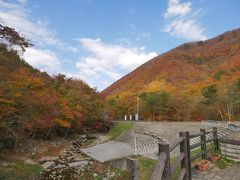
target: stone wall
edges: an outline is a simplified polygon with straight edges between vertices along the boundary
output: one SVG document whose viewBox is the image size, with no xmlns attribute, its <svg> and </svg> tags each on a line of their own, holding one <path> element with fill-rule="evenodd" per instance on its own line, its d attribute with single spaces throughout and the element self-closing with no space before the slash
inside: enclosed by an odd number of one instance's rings
<svg viewBox="0 0 240 180">
<path fill-rule="evenodd" d="M 237 161 L 235 162 L 240 162 L 240 147 L 239 145 L 235 145 L 223 143 L 220 143 L 220 146 L 221 154 L 227 157 L 232 160 Z"/>
</svg>

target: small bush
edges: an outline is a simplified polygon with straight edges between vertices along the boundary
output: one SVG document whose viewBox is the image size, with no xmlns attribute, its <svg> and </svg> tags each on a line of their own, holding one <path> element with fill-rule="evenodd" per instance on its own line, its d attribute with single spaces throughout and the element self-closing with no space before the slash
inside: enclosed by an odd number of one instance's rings
<svg viewBox="0 0 240 180">
<path fill-rule="evenodd" d="M 224 72 L 226 71 L 220 70 L 216 72 L 213 76 L 213 78 L 217 80 L 221 80 L 221 76 L 226 73 Z"/>
<path fill-rule="evenodd" d="M 216 163 L 217 167 L 221 169 L 224 169 L 229 166 L 233 164 L 235 162 L 233 161 L 228 159 L 224 156 L 220 158 Z"/>
</svg>

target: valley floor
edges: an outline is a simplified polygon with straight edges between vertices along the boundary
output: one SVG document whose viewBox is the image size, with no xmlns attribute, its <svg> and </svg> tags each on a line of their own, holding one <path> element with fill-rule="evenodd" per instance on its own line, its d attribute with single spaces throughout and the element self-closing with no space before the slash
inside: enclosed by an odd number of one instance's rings
<svg viewBox="0 0 240 180">
<path fill-rule="evenodd" d="M 105 178 L 112 179 L 127 179 L 129 175 L 128 172 L 115 169 L 106 166 L 86 156 L 80 152 L 80 148 L 91 145 L 92 144 L 96 144 L 107 141 L 108 137 L 96 134 L 88 137 L 85 135 L 83 135 L 71 140 L 67 140 L 62 138 L 57 138 L 50 141 L 38 140 L 30 139 L 22 143 L 20 147 L 12 150 L 6 150 L 0 153 L 0 180 L 4 180 L 27 179 L 37 179 L 41 180 L 50 179 L 101 179 Z"/>
<path fill-rule="evenodd" d="M 54 138 L 53 140 L 49 141 L 44 140 L 28 139 L 21 143 L 18 148 L 12 149 L 6 149 L 0 152 L 0 179 L 30 179 L 38 177 L 42 169 L 41 164 L 45 162 L 50 159 L 52 160 L 57 158 L 58 154 L 65 148 L 69 145 L 69 141 L 63 138 Z"/>
<path fill-rule="evenodd" d="M 11 179 L 38 179 L 42 180 L 49 179 L 117 179 L 131 179 L 129 172 L 107 167 L 94 159 L 83 154 L 80 149 L 86 147 L 98 144 L 104 143 L 110 140 L 116 140 L 122 142 L 130 143 L 134 138 L 134 131 L 143 132 L 150 132 L 171 141 L 179 136 L 179 132 L 183 131 L 198 132 L 200 128 L 210 128 L 213 124 L 205 122 L 157 122 L 120 122 L 106 134 L 93 134 L 88 136 L 84 135 L 80 135 L 73 139 L 69 140 L 61 138 L 56 138 L 50 141 L 29 139 L 22 143 L 19 148 L 12 150 L 6 150 L 0 153 L 0 180 Z M 151 156 L 139 156 L 138 158 L 141 165 L 140 168 L 144 167 L 140 174 L 141 176 L 145 176 L 144 180 L 150 177 L 155 162 Z M 150 169 L 144 166 L 150 164 L 152 165 Z M 221 124 L 226 126 L 226 122 Z M 218 171 L 216 168 L 213 172 Z M 146 141 L 146 138 L 141 140 Z"/>
</svg>

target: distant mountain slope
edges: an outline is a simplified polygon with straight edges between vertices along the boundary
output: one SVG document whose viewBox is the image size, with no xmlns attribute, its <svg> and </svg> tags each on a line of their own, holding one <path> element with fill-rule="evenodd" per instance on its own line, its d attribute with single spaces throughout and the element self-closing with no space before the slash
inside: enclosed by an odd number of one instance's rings
<svg viewBox="0 0 240 180">
<path fill-rule="evenodd" d="M 123 93 L 132 94 L 139 92 L 151 92 L 164 90 L 175 94 L 182 93 L 199 93 L 202 87 L 204 87 L 211 83 L 215 83 L 216 84 L 234 80 L 240 76 L 240 29 L 236 29 L 218 36 L 212 39 L 184 44 L 165 53 L 156 57 L 142 65 L 130 73 L 123 77 L 101 92 L 102 97 L 107 97 L 113 95 L 119 95 Z"/>
</svg>

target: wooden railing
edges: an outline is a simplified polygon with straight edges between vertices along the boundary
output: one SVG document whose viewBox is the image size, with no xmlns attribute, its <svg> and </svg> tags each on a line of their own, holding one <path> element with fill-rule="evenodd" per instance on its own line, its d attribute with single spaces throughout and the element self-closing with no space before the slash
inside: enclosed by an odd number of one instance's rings
<svg viewBox="0 0 240 180">
<path fill-rule="evenodd" d="M 217 128 L 215 127 L 208 131 L 204 130 L 206 129 L 202 129 L 201 128 L 200 133 L 194 134 L 189 134 L 189 132 L 180 132 L 178 137 L 175 141 L 170 144 L 168 142 L 164 141 L 159 142 L 159 158 L 152 174 L 151 179 L 152 180 L 159 180 L 164 179 L 169 180 L 173 177 L 176 172 L 177 169 L 180 165 L 180 171 L 177 176 L 179 180 L 191 180 L 192 178 L 191 170 L 192 168 L 192 161 L 193 161 L 201 157 L 203 159 L 207 159 L 208 157 L 208 152 L 212 150 L 219 150 L 218 138 L 217 133 Z M 180 152 L 173 163 L 170 163 L 170 154 L 177 146 L 180 146 Z M 192 145 L 190 147 L 190 140 L 193 138 L 197 138 L 195 137 L 200 137 L 200 142 Z M 196 148 L 200 147 L 201 149 L 200 153 L 197 154 L 193 156 L 191 156 L 191 151 Z M 212 138 L 207 139 L 205 135 L 212 133 Z M 213 144 L 212 148 L 211 146 L 207 146 L 208 143 L 212 143 Z"/>
</svg>

